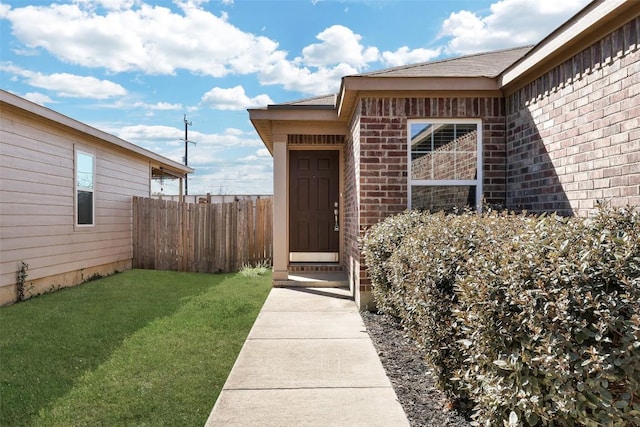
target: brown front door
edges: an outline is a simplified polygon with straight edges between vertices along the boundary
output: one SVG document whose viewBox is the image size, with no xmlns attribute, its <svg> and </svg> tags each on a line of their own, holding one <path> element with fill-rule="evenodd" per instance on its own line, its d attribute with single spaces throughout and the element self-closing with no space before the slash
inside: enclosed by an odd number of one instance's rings
<svg viewBox="0 0 640 427">
<path fill-rule="evenodd" d="M 290 251 L 290 262 L 338 262 L 339 244 L 339 152 L 335 150 L 297 150 L 289 152 L 290 166 L 290 198 L 289 203 L 290 237 L 289 241 Z"/>
</svg>

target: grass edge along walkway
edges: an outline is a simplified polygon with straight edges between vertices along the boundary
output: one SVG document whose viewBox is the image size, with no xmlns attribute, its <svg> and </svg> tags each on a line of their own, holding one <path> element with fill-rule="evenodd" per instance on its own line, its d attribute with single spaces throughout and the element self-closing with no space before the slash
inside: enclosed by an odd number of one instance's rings
<svg viewBox="0 0 640 427">
<path fill-rule="evenodd" d="M 35 298 L 0 310 L 0 362 L 3 367 L 0 373 L 0 425 L 25 426 L 29 425 L 48 426 L 116 425 L 187 426 L 204 424 L 270 289 L 271 276 L 245 277 L 239 274 L 219 275 L 142 270 L 132 270 L 79 286 Z"/>
</svg>

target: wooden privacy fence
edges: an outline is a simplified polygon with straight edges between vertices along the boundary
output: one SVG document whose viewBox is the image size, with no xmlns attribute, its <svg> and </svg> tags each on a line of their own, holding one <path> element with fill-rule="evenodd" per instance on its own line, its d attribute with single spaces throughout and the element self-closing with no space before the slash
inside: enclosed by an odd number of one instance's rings
<svg viewBox="0 0 640 427">
<path fill-rule="evenodd" d="M 193 204 L 134 197 L 133 204 L 133 268 L 199 272 L 231 272 L 240 270 L 246 264 L 254 265 L 260 262 L 272 262 L 272 197 L 254 200 L 243 200 L 229 203 L 213 204 L 207 203 Z"/>
</svg>

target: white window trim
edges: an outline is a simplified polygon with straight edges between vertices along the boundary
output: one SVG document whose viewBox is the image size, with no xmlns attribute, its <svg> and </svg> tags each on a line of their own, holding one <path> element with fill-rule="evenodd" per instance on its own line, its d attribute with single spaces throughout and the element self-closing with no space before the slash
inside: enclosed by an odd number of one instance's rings
<svg viewBox="0 0 640 427">
<path fill-rule="evenodd" d="M 96 223 L 96 218 L 95 214 L 96 202 L 95 192 L 96 188 L 96 158 L 95 154 L 85 150 L 76 148 L 74 154 L 74 226 L 80 228 L 86 228 L 95 227 Z M 92 224 L 78 224 L 78 189 L 79 191 L 78 183 L 78 154 L 83 154 L 92 158 L 93 189 L 91 190 L 92 196 Z"/>
<path fill-rule="evenodd" d="M 424 118 L 420 119 L 407 119 L 407 156 L 408 172 L 407 177 L 408 181 L 407 190 L 408 209 L 412 209 L 412 186 L 475 186 L 476 190 L 476 211 L 482 212 L 483 188 L 483 157 L 482 142 L 483 138 L 482 129 L 482 119 L 468 118 L 451 118 L 445 119 L 437 118 Z M 447 124 L 477 124 L 477 174 L 475 180 L 416 180 L 412 179 L 412 163 L 411 159 L 412 155 L 411 138 L 411 125 L 418 123 Z"/>
</svg>

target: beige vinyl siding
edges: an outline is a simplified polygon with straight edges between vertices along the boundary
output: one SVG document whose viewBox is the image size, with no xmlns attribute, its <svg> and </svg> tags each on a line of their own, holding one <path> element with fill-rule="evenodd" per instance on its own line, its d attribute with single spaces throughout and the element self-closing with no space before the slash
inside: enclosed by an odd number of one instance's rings
<svg viewBox="0 0 640 427">
<path fill-rule="evenodd" d="M 28 280 L 35 280 L 78 270 L 132 259 L 132 196 L 150 196 L 150 167 L 149 160 L 96 138 L 39 117 L 11 108 L 3 108 L 0 120 L 0 239 L 2 243 L 0 250 L 0 287 L 14 285 L 21 260 L 29 265 Z M 75 208 L 74 153 L 76 149 L 95 155 L 95 226 L 75 227 Z"/>
</svg>

